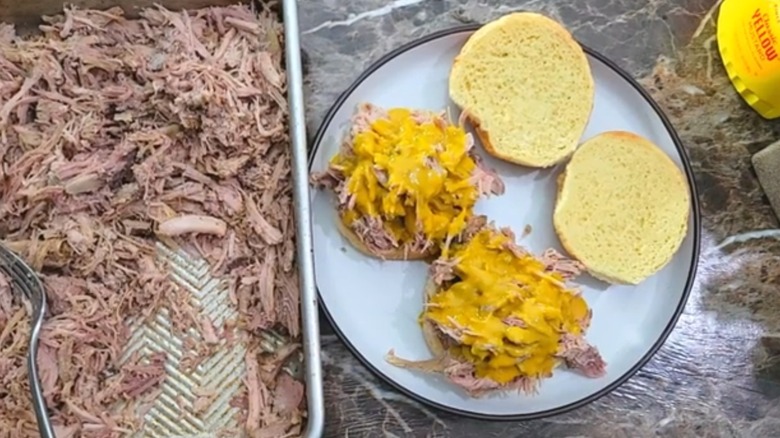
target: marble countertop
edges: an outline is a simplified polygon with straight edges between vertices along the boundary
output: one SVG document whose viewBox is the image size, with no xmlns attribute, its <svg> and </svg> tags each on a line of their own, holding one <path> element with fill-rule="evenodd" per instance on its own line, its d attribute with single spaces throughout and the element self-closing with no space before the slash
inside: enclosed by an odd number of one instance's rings
<svg viewBox="0 0 780 438">
<path fill-rule="evenodd" d="M 421 405 L 397 393 L 362 367 L 323 321 L 323 353 L 328 437 L 611 437 L 780 437 L 780 334 L 780 283 L 780 229 L 751 167 L 750 156 L 780 137 L 780 122 L 767 122 L 749 109 L 733 91 L 718 57 L 713 16 L 717 0 L 501 0 L 300 0 L 300 14 L 303 48 L 305 53 L 308 130 L 312 137 L 331 103 L 371 63 L 394 48 L 426 34 L 464 23 L 483 22 L 515 10 L 539 10 L 562 21 L 581 42 L 602 52 L 640 80 L 667 112 L 688 150 L 696 176 L 703 218 L 701 259 L 696 284 L 684 314 L 666 344 L 652 360 L 622 387 L 596 402 L 565 415 L 529 422 L 486 422 L 460 418 Z"/>
</svg>

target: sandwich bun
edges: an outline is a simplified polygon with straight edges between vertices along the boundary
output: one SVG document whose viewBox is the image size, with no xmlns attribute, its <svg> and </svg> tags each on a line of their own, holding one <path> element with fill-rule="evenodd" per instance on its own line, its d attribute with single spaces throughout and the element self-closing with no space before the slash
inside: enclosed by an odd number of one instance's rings
<svg viewBox="0 0 780 438">
<path fill-rule="evenodd" d="M 681 170 L 661 149 L 648 140 L 630 132 L 614 131 L 600 134 L 588 140 L 579 147 L 558 179 L 558 192 L 553 217 L 554 228 L 565 250 L 584 265 L 593 276 L 610 283 L 621 284 L 637 284 L 656 272 L 669 262 L 685 237 L 689 218 L 690 204 L 689 187 Z"/>
<path fill-rule="evenodd" d="M 345 237 L 351 245 L 363 254 L 368 256 L 385 260 L 423 260 L 433 258 L 438 254 L 439 250 L 436 245 L 431 245 L 426 251 L 422 252 L 418 251 L 406 250 L 402 247 L 384 251 L 371 249 L 365 243 L 354 231 L 345 224 L 341 218 L 337 218 L 337 228 L 341 235 Z"/>
<path fill-rule="evenodd" d="M 446 354 L 446 350 L 442 341 L 443 334 L 435 328 L 434 324 L 428 319 L 423 319 L 421 325 L 423 336 L 426 344 L 433 355 L 433 357 L 442 357 Z M 438 293 L 438 287 L 430 276 L 426 282 L 424 289 L 424 304 L 427 304 L 430 299 Z"/>
<path fill-rule="evenodd" d="M 535 13 L 522 12 L 509 14 L 483 26 L 470 37 L 454 61 L 449 78 L 449 95 L 471 122 L 486 151 L 497 158 L 517 164 L 540 168 L 549 167 L 563 160 L 575 150 L 589 120 L 593 105 L 595 89 L 587 57 L 581 47 L 561 24 L 545 16 Z"/>
</svg>

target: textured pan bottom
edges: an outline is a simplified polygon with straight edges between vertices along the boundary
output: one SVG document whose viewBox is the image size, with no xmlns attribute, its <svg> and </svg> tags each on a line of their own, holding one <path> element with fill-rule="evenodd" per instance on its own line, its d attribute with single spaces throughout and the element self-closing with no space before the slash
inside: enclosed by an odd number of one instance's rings
<svg viewBox="0 0 780 438">
<path fill-rule="evenodd" d="M 167 354 L 165 363 L 166 377 L 157 396 L 143 409 L 149 409 L 144 416 L 144 426 L 133 438 L 152 437 L 195 437 L 238 436 L 240 409 L 230 406 L 230 401 L 242 390 L 245 371 L 245 355 L 247 346 L 241 342 L 228 343 L 224 341 L 213 349 L 213 353 L 191 370 L 183 371 L 180 362 L 188 352 L 183 339 L 175 334 L 166 308 L 144 323 L 131 323 L 132 335 L 124 353 L 124 359 L 136 352 L 146 358 L 155 353 L 163 352 Z M 192 306 L 201 316 L 209 319 L 214 327 L 223 327 L 226 321 L 237 319 L 238 313 L 229 299 L 227 284 L 212 277 L 207 263 L 173 251 L 158 243 L 159 255 L 170 263 L 172 277 L 175 282 L 190 293 Z M 188 334 L 196 338 L 201 337 L 199 327 L 191 327 Z"/>
</svg>

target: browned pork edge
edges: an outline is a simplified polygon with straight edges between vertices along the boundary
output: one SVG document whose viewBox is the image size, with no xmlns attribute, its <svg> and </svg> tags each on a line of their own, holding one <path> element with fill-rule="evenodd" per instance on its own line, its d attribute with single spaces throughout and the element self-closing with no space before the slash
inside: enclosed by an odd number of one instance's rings
<svg viewBox="0 0 780 438">
<path fill-rule="evenodd" d="M 395 250 L 402 250 L 406 253 L 424 253 L 433 245 L 421 231 L 416 234 L 413 241 L 404 243 L 398 242 L 388 230 L 380 217 L 362 216 L 350 224 L 350 228 L 372 252 L 379 253 Z M 312 174 L 311 181 L 314 186 L 332 189 L 337 196 L 337 209 L 340 214 L 353 209 L 355 204 L 355 197 L 348 192 L 345 176 L 337 166 L 330 165 L 326 171 Z M 387 118 L 387 110 L 369 103 L 361 103 L 352 119 L 352 127 L 341 147 L 340 153 L 347 155 L 352 154 L 352 146 L 355 136 L 370 129 L 371 124 L 378 119 Z M 505 189 L 503 182 L 493 170 L 486 167 L 479 156 L 475 154 L 473 149 L 474 143 L 472 135 L 467 133 L 467 146 L 470 154 L 477 164 L 472 179 L 481 195 L 502 194 Z M 413 116 L 418 123 L 444 120 L 445 112 L 437 113 L 423 111 L 414 111 Z M 380 169 L 376 167 L 375 171 L 379 184 L 387 184 L 387 175 Z M 439 165 L 432 160 L 427 164 L 432 167 Z"/>
<path fill-rule="evenodd" d="M 536 393 L 541 379 L 526 377 L 520 377 L 506 384 L 501 384 L 490 379 L 476 376 L 474 364 L 446 354 L 428 361 L 410 361 L 398 358 L 391 349 L 387 358 L 390 363 L 402 367 L 441 374 L 473 396 L 478 397 L 494 390 L 516 390 L 523 393 Z M 563 332 L 559 345 L 557 356 L 568 368 L 576 371 L 590 378 L 598 378 L 605 374 L 606 364 L 596 348 L 587 343 L 583 335 L 575 335 Z M 579 262 L 569 259 L 551 248 L 546 250 L 540 259 L 544 264 L 548 273 L 558 273 L 567 281 L 572 280 L 584 270 L 584 266 Z M 448 287 L 458 281 L 455 267 L 457 260 L 439 258 L 429 267 L 430 278 L 436 288 Z M 457 344 L 463 335 L 462 331 L 431 323 L 436 335 L 444 348 Z M 527 251 L 514 242 L 514 234 L 509 228 L 499 230 L 511 238 L 506 249 L 518 256 L 527 255 Z M 474 223 L 475 227 L 468 231 L 462 239 L 467 240 L 486 225 L 482 217 L 482 224 Z M 591 319 L 591 312 L 580 322 L 583 332 L 587 330 Z M 523 326 L 524 322 L 516 318 L 510 318 L 503 322 L 509 325 Z"/>
</svg>

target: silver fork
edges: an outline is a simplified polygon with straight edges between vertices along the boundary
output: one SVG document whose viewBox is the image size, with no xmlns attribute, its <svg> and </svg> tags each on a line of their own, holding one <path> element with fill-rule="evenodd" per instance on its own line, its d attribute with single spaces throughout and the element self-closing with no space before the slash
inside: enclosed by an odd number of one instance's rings
<svg viewBox="0 0 780 438">
<path fill-rule="evenodd" d="M 49 417 L 38 374 L 37 359 L 38 341 L 46 309 L 46 296 L 41 281 L 32 269 L 18 256 L 0 243 L 0 269 L 10 278 L 12 288 L 20 292 L 27 300 L 31 302 L 33 311 L 32 328 L 30 336 L 28 352 L 28 374 L 32 395 L 32 400 L 40 436 L 44 438 L 56 438 Z"/>
</svg>

